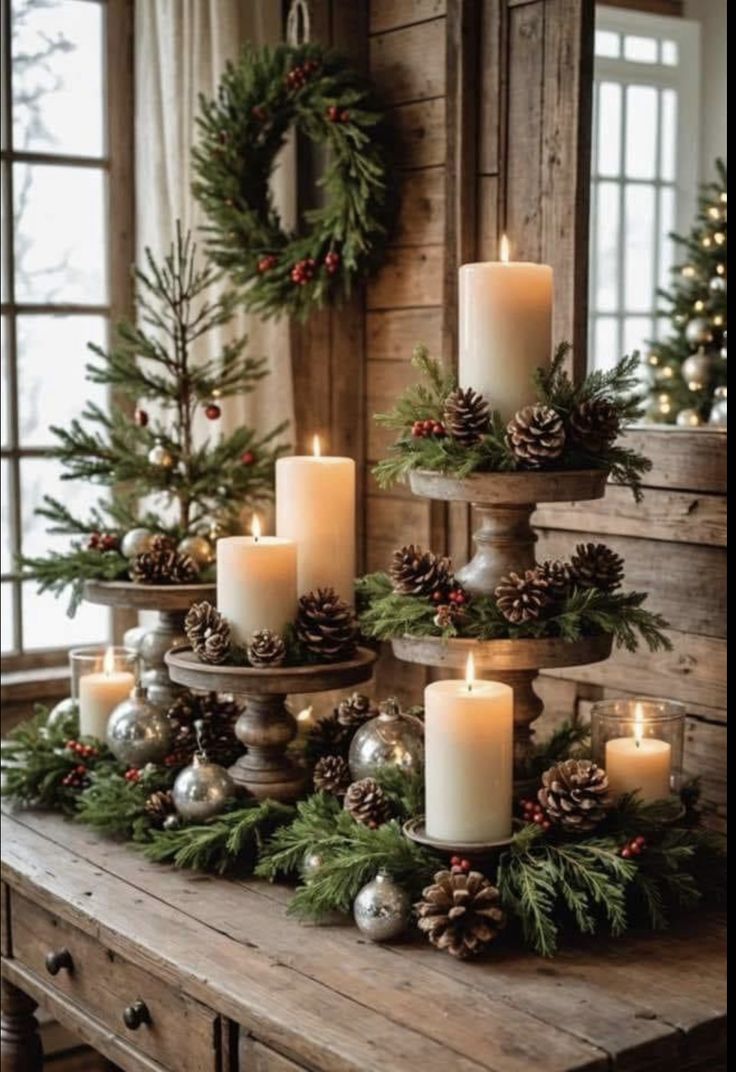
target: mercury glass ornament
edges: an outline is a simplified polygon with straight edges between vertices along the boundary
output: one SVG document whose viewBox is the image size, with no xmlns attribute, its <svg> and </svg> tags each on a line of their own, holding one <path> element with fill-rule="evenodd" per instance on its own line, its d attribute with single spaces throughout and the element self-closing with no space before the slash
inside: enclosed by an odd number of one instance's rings
<svg viewBox="0 0 736 1072">
<path fill-rule="evenodd" d="M 693 345 L 699 345 L 710 341 L 711 337 L 710 329 L 706 320 L 701 317 L 695 317 L 689 320 L 685 329 L 685 336 L 689 343 Z"/>
<path fill-rule="evenodd" d="M 690 408 L 686 408 L 679 411 L 676 418 L 676 424 L 681 427 L 699 427 L 703 422 L 701 417 L 697 410 Z"/>
<path fill-rule="evenodd" d="M 57 731 L 64 736 L 70 738 L 76 738 L 79 732 L 79 708 L 77 700 L 71 697 L 67 697 L 56 704 L 49 713 L 46 722 L 46 728 L 53 731 Z"/>
<path fill-rule="evenodd" d="M 235 791 L 235 784 L 225 768 L 206 759 L 200 752 L 193 756 L 192 763 L 179 773 L 174 783 L 172 791 L 173 802 L 178 813 L 182 818 L 188 821 L 202 822 L 221 813 Z"/>
<path fill-rule="evenodd" d="M 301 868 L 301 875 L 304 882 L 307 883 L 316 876 L 323 862 L 323 857 L 318 852 L 306 852 L 303 858 Z"/>
<path fill-rule="evenodd" d="M 706 352 L 701 348 L 697 353 L 691 355 L 683 362 L 681 371 L 683 378 L 691 391 L 700 391 L 712 380 L 714 360 L 712 355 Z"/>
<path fill-rule="evenodd" d="M 181 554 L 189 555 L 200 568 L 208 565 L 214 561 L 215 553 L 213 546 L 207 538 L 201 535 L 192 535 L 184 538 L 180 541 L 177 547 L 177 551 Z"/>
<path fill-rule="evenodd" d="M 381 870 L 374 879 L 365 885 L 358 893 L 353 904 L 353 913 L 356 925 L 364 936 L 375 942 L 389 941 L 398 938 L 407 928 L 410 916 L 411 904 L 409 896 L 393 879 L 386 871 Z"/>
<path fill-rule="evenodd" d="M 121 549 L 122 553 L 126 558 L 130 559 L 134 558 L 138 555 L 148 551 L 154 538 L 154 534 L 144 527 L 138 527 L 127 532 L 123 537 L 121 544 Z"/>
<path fill-rule="evenodd" d="M 173 467 L 174 463 L 174 459 L 170 451 L 158 440 L 149 451 L 147 457 L 149 463 L 158 468 L 169 469 Z"/>
<path fill-rule="evenodd" d="M 711 292 L 716 293 L 722 292 L 726 290 L 726 280 L 721 276 L 714 276 L 709 281 L 709 288 Z"/>
<path fill-rule="evenodd" d="M 123 646 L 131 650 L 137 655 L 143 640 L 149 630 L 144 626 L 133 626 L 125 631 L 123 638 Z"/>
<path fill-rule="evenodd" d="M 107 722 L 107 744 L 116 759 L 125 765 L 140 768 L 150 762 L 155 763 L 163 759 L 169 752 L 173 734 L 172 726 L 166 715 L 166 710 L 149 701 L 146 687 L 138 685 L 131 691 L 131 695 L 114 709 Z"/>
<path fill-rule="evenodd" d="M 418 718 L 401 712 L 398 702 L 393 698 L 382 704 L 379 715 L 365 722 L 355 733 L 350 744 L 348 761 L 352 778 L 356 781 L 368 777 L 373 777 L 379 769 L 385 766 L 395 766 L 407 773 L 415 773 L 422 769 L 424 762 L 424 727 Z"/>
</svg>

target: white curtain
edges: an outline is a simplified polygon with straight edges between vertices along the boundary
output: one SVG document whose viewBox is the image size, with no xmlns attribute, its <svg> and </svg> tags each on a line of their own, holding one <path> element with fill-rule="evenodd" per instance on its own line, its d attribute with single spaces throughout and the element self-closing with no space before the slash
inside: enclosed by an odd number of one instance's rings
<svg viewBox="0 0 736 1072">
<path fill-rule="evenodd" d="M 226 61 L 237 57 L 241 45 L 246 41 L 261 45 L 276 43 L 282 36 L 281 5 L 273 0 L 137 0 L 135 38 L 136 184 L 136 215 L 138 262 L 147 246 L 159 257 L 171 244 L 176 219 L 181 219 L 183 229 L 191 229 L 201 251 L 205 243 L 199 230 L 205 219 L 191 192 L 191 150 L 197 139 L 196 117 L 199 109 L 199 93 L 213 97 Z M 201 437 L 227 433 L 245 423 L 264 433 L 285 420 L 292 422 L 286 434 L 287 441 L 293 441 L 293 406 L 288 321 L 264 321 L 241 310 L 226 328 L 224 337 L 217 338 L 215 331 L 203 342 L 215 354 L 226 340 L 247 332 L 250 356 L 268 356 L 270 373 L 249 396 L 224 400 L 222 417 L 215 425 L 202 416 L 195 431 Z M 274 197 L 288 226 L 293 218 L 294 189 L 292 153 L 285 153 L 274 176 Z"/>
</svg>

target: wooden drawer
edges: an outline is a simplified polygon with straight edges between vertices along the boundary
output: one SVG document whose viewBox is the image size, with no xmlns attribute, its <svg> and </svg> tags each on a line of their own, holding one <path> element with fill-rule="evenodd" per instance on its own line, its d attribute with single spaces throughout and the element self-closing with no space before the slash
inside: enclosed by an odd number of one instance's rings
<svg viewBox="0 0 736 1072">
<path fill-rule="evenodd" d="M 37 975 L 47 988 L 61 992 L 111 1029 L 115 1034 L 171 1072 L 218 1072 L 217 1017 L 215 1013 L 160 980 L 146 970 L 126 960 L 97 940 L 12 891 L 11 898 L 12 958 Z M 126 1025 L 123 1016 L 124 1009 L 140 1001 L 144 1002 L 151 1020 L 132 1029 Z M 46 966 L 47 954 L 67 950 L 71 957 L 71 970 L 61 968 L 54 976 Z"/>
</svg>

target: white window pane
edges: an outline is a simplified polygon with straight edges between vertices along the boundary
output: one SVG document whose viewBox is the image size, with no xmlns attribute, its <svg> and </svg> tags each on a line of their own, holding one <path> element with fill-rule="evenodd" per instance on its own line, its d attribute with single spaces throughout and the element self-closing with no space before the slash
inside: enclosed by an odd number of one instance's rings
<svg viewBox="0 0 736 1072">
<path fill-rule="evenodd" d="M 629 311 L 648 310 L 652 307 L 654 279 L 653 249 L 655 188 L 647 185 L 628 184 L 625 191 L 624 266 L 624 308 Z"/>
<path fill-rule="evenodd" d="M 594 304 L 597 311 L 615 311 L 619 305 L 618 286 L 619 260 L 619 187 L 617 183 L 598 183 L 596 210 L 596 236 L 597 246 L 595 254 L 596 282 L 596 293 L 594 299 Z"/>
<path fill-rule="evenodd" d="M 662 341 L 668 338 L 672 333 L 672 320 L 668 317 L 658 317 L 656 321 L 656 336 L 657 340 Z"/>
<path fill-rule="evenodd" d="M 41 458 L 27 458 L 21 460 L 21 488 L 22 546 L 24 555 L 41 556 L 52 550 L 66 551 L 70 545 L 70 537 L 62 534 L 49 534 L 47 530 L 49 523 L 47 519 L 35 515 L 35 510 L 41 505 L 45 495 L 61 500 L 75 516 L 85 517 L 90 509 L 104 494 L 105 489 L 81 480 L 60 480 L 62 468 L 58 461 Z"/>
<path fill-rule="evenodd" d="M 650 318 L 638 317 L 629 317 L 624 320 L 623 343 L 623 352 L 629 354 L 635 351 L 646 352 L 648 342 L 653 336 L 652 322 Z"/>
<path fill-rule="evenodd" d="M 675 260 L 676 254 L 674 243 L 670 236 L 675 227 L 675 192 L 673 188 L 663 187 L 659 191 L 660 218 L 659 261 L 658 286 L 666 288 L 670 287 L 670 270 Z"/>
<path fill-rule="evenodd" d="M 677 66 L 679 61 L 679 54 L 678 45 L 675 41 L 669 40 L 665 40 L 661 42 L 661 63 L 667 66 Z"/>
<path fill-rule="evenodd" d="M 656 177 L 657 134 L 657 90 L 652 87 L 640 85 L 628 85 L 627 92 L 625 171 L 628 178 L 651 179 Z"/>
<path fill-rule="evenodd" d="M 13 561 L 10 532 L 10 511 L 9 488 L 10 468 L 8 460 L 1 460 L 0 465 L 0 573 L 6 574 L 12 571 Z"/>
<path fill-rule="evenodd" d="M 597 121 L 598 173 L 603 176 L 619 176 L 621 168 L 620 152 L 621 140 L 621 124 L 622 88 L 618 83 L 602 82 L 599 87 Z"/>
<path fill-rule="evenodd" d="M 17 323 L 20 439 L 22 446 L 48 446 L 55 442 L 48 431 L 50 425 L 68 426 L 70 420 L 79 414 L 82 404 L 88 400 L 104 406 L 107 395 L 105 386 L 90 383 L 85 378 L 85 364 L 93 357 L 86 348 L 89 341 L 104 345 L 106 338 L 106 321 L 101 317 L 75 316 L 38 316 L 19 317 Z"/>
<path fill-rule="evenodd" d="M 657 39 L 645 36 L 631 35 L 626 35 L 624 41 L 624 56 L 626 60 L 636 62 L 657 63 Z"/>
<path fill-rule="evenodd" d="M 10 584 L 6 583 L 0 587 L 0 650 L 4 653 L 12 651 L 14 647 L 14 606 L 12 596 L 12 590 Z"/>
<path fill-rule="evenodd" d="M 5 206 L 6 202 L 5 198 L 6 166 L 4 162 L 0 168 L 0 206 L 2 206 L 0 213 L 0 254 L 1 258 L 0 265 L 0 299 L 4 302 L 8 300 L 7 285 L 7 274 L 5 267 L 7 263 L 6 256 L 8 233 Z"/>
<path fill-rule="evenodd" d="M 107 295 L 105 240 L 105 177 L 102 171 L 90 168 L 18 164 L 14 166 L 15 236 L 15 279 L 17 300 L 32 302 L 60 302 L 105 303 Z"/>
<path fill-rule="evenodd" d="M 660 133 L 661 142 L 660 157 L 660 176 L 663 180 L 674 182 L 676 178 L 677 124 L 677 107 L 678 103 L 676 90 L 671 89 L 664 89 L 661 95 L 661 104 Z"/>
<path fill-rule="evenodd" d="M 613 368 L 620 355 L 618 353 L 618 320 L 613 317 L 599 317 L 595 320 L 594 343 L 594 368 L 603 370 Z"/>
<path fill-rule="evenodd" d="M 110 614 L 107 608 L 83 602 L 71 620 L 66 613 L 69 599 L 68 591 L 56 596 L 50 593 L 39 594 L 36 585 L 32 582 L 23 583 L 22 599 L 24 632 L 24 646 L 26 650 L 63 647 L 75 644 L 104 643 L 110 638 Z"/>
<path fill-rule="evenodd" d="M 602 30 L 595 30 L 595 56 L 615 58 L 620 55 L 620 35 L 614 32 Z"/>
<path fill-rule="evenodd" d="M 7 357 L 8 353 L 7 346 L 7 318 L 2 316 L 0 330 L 0 442 L 4 447 L 9 441 L 9 421 L 10 413 L 9 406 Z"/>
<path fill-rule="evenodd" d="M 46 0 L 41 4 L 25 0 L 11 2 L 12 32 L 13 110 L 13 138 L 16 149 L 90 156 L 103 156 L 103 5 L 82 0 Z"/>
</svg>

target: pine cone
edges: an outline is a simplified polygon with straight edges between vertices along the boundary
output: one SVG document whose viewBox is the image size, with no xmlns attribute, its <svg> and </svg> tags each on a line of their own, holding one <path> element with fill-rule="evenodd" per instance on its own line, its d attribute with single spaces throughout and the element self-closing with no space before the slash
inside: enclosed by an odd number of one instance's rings
<svg viewBox="0 0 736 1072">
<path fill-rule="evenodd" d="M 613 443 L 620 432 L 621 422 L 614 405 L 606 399 L 594 399 L 582 403 L 573 409 L 570 415 L 569 423 L 571 435 L 575 441 L 587 450 L 596 453 L 603 451 Z"/>
<path fill-rule="evenodd" d="M 199 569 L 191 557 L 168 548 L 157 549 L 152 545 L 151 549 L 136 556 L 130 567 L 131 578 L 135 583 L 169 585 L 195 583 L 199 575 Z M 163 540 L 168 538 L 158 537 Z"/>
<path fill-rule="evenodd" d="M 577 585 L 584 588 L 596 588 L 602 591 L 610 592 L 621 586 L 624 570 L 624 560 L 607 546 L 602 544 L 577 544 L 575 553 L 571 559 L 571 575 Z"/>
<path fill-rule="evenodd" d="M 351 729 L 357 729 L 362 723 L 378 714 L 378 710 L 370 698 L 357 692 L 340 701 L 335 711 L 338 720 L 341 725 Z"/>
<path fill-rule="evenodd" d="M 336 662 L 349 659 L 354 655 L 357 643 L 358 628 L 353 607 L 341 600 L 333 588 L 327 588 L 314 591 L 300 597 L 296 622 L 296 631 L 299 640 L 307 652 L 326 662 Z"/>
<path fill-rule="evenodd" d="M 208 759 L 225 767 L 232 765 L 244 752 L 234 733 L 234 726 L 243 709 L 234 701 L 222 699 L 214 692 L 203 695 L 195 695 L 186 691 L 177 699 L 167 713 L 174 729 L 174 737 L 171 751 L 164 761 L 167 766 L 176 767 L 187 766 L 198 749 L 195 722 L 200 721 L 200 738 Z"/>
<path fill-rule="evenodd" d="M 339 755 L 346 759 L 352 734 L 352 727 L 347 727 L 341 724 L 336 711 L 330 715 L 318 720 L 308 732 L 305 747 L 305 755 L 308 762 L 314 763 L 323 757 L 331 755 Z"/>
<path fill-rule="evenodd" d="M 204 662 L 210 664 L 221 664 L 228 658 L 231 645 L 230 627 L 226 619 L 207 600 L 192 606 L 187 613 L 185 620 L 185 632 L 195 654 Z"/>
<path fill-rule="evenodd" d="M 565 443 L 565 431 L 563 421 L 556 411 L 543 405 L 529 405 L 518 411 L 507 426 L 507 441 L 511 450 L 519 462 L 526 468 L 541 468 L 555 461 L 562 453 Z"/>
<path fill-rule="evenodd" d="M 286 656 L 286 645 L 281 636 L 267 629 L 254 632 L 247 650 L 248 659 L 251 665 L 258 668 L 277 667 L 283 664 Z"/>
<path fill-rule="evenodd" d="M 146 813 L 151 819 L 154 825 L 158 827 L 162 826 L 164 821 L 169 815 L 174 814 L 175 810 L 172 793 L 168 790 L 161 790 L 152 793 L 145 802 L 144 808 Z"/>
<path fill-rule="evenodd" d="M 551 599 L 556 600 L 564 598 L 571 586 L 570 568 L 568 564 L 559 560 L 548 560 L 536 565 L 535 570 L 538 577 L 546 583 L 548 593 Z"/>
<path fill-rule="evenodd" d="M 495 590 L 495 597 L 498 608 L 505 618 L 513 624 L 518 624 L 538 619 L 550 602 L 550 597 L 546 580 L 535 570 L 525 570 L 523 577 L 513 571 L 501 580 Z"/>
<path fill-rule="evenodd" d="M 390 818 L 390 803 L 384 791 L 378 782 L 374 778 L 368 777 L 350 784 L 345 794 L 344 807 L 355 820 L 373 829 L 385 823 Z"/>
<path fill-rule="evenodd" d="M 472 388 L 463 389 L 458 387 L 446 399 L 444 410 L 444 424 L 451 437 L 466 446 L 472 446 L 489 430 L 490 422 L 489 406 L 486 400 Z"/>
<path fill-rule="evenodd" d="M 343 796 L 350 784 L 351 779 L 349 767 L 347 762 L 341 755 L 329 755 L 321 758 L 314 767 L 313 780 L 315 791 L 321 791 L 337 796 Z"/>
<path fill-rule="evenodd" d="M 175 542 L 171 537 L 164 534 L 157 534 L 152 537 L 150 544 L 149 550 L 160 552 L 167 551 L 171 551 L 175 549 Z"/>
<path fill-rule="evenodd" d="M 588 832 L 594 829 L 604 817 L 609 799 L 608 792 L 608 779 L 605 771 L 589 760 L 568 759 L 550 768 L 542 774 L 542 787 L 538 792 L 538 800 L 552 821 L 573 832 Z"/>
<path fill-rule="evenodd" d="M 443 592 L 450 588 L 453 582 L 450 559 L 436 555 L 430 551 L 425 552 L 417 545 L 411 544 L 394 551 L 389 571 L 395 592 L 405 595 L 422 596 L 432 596 L 435 591 Z"/>
<path fill-rule="evenodd" d="M 425 933 L 432 944 L 458 958 L 465 958 L 479 954 L 486 949 L 505 925 L 506 917 L 500 903 L 499 891 L 478 871 L 466 873 L 458 869 L 451 871 L 443 870 L 435 874 L 433 884 L 423 889 L 423 899 L 415 905 L 419 929 Z"/>
</svg>

